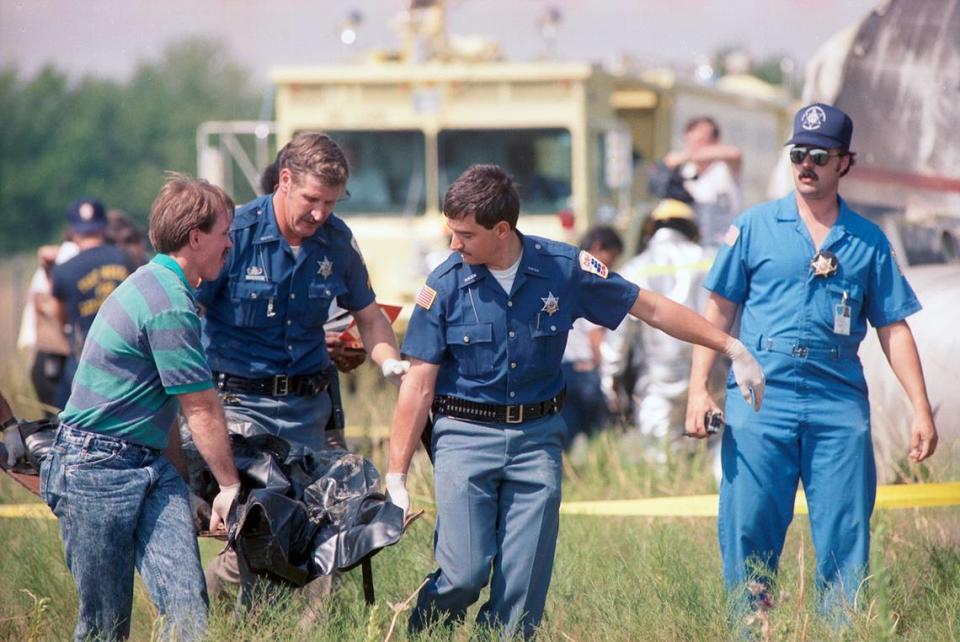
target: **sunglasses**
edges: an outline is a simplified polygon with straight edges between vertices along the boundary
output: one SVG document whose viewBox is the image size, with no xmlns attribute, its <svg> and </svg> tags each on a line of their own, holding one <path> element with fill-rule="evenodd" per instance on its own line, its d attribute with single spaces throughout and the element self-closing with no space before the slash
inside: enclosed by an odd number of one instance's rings
<svg viewBox="0 0 960 642">
<path fill-rule="evenodd" d="M 822 166 L 826 165 L 831 157 L 840 157 L 846 154 L 843 152 L 832 153 L 827 150 L 819 148 L 794 147 L 789 150 L 789 156 L 791 163 L 800 165 L 808 155 L 815 166 Z"/>
</svg>

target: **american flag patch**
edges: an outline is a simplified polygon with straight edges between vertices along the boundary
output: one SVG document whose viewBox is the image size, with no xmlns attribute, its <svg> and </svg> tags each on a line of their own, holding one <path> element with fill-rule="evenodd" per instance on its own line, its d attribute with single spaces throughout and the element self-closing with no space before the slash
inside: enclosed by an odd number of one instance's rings
<svg viewBox="0 0 960 642">
<path fill-rule="evenodd" d="M 594 274 L 602 278 L 607 278 L 608 274 L 608 267 L 588 252 L 582 250 L 579 255 L 579 263 L 581 270 Z"/>
<path fill-rule="evenodd" d="M 740 232 L 739 228 L 731 224 L 724 236 L 724 243 L 728 246 L 732 247 L 736 242 L 739 236 Z"/>
<path fill-rule="evenodd" d="M 424 285 L 417 294 L 415 301 L 416 305 L 428 310 L 430 309 L 436 297 L 436 291 L 428 286 Z"/>
</svg>

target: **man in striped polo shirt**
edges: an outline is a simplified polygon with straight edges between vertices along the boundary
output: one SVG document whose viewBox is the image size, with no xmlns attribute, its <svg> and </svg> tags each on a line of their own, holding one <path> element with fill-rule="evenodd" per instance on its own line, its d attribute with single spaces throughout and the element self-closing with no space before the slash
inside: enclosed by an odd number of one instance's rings
<svg viewBox="0 0 960 642">
<path fill-rule="evenodd" d="M 206 628 L 207 598 L 186 485 L 168 457 L 179 453 L 179 435 L 174 423 L 179 409 L 185 416 L 196 444 L 221 488 L 213 503 L 210 530 L 225 527 L 227 515 L 240 487 L 227 437 L 223 410 L 215 390 L 200 336 L 200 323 L 192 290 L 202 280 L 216 279 L 231 246 L 228 233 L 234 204 L 223 191 L 203 181 L 172 174 L 152 206 L 149 237 L 160 254 L 128 278 L 105 300 L 90 329 L 53 449 L 41 466 L 41 494 L 60 521 L 66 560 L 78 590 L 80 604 L 75 639 L 122 639 L 128 637 L 136 566 L 164 622 L 164 637 L 185 640 L 201 636 Z"/>
</svg>

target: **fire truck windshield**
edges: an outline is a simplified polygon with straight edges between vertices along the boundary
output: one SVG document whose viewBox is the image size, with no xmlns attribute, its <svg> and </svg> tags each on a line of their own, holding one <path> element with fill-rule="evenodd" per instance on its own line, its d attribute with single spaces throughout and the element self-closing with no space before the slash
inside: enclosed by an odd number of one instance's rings
<svg viewBox="0 0 960 642">
<path fill-rule="evenodd" d="M 568 200 L 571 194 L 571 134 L 565 129 L 551 129 L 449 129 L 440 131 L 438 136 L 441 201 L 443 192 L 469 165 L 481 163 L 495 163 L 505 168 L 519 184 L 523 213 L 552 214 L 568 207 Z"/>
</svg>

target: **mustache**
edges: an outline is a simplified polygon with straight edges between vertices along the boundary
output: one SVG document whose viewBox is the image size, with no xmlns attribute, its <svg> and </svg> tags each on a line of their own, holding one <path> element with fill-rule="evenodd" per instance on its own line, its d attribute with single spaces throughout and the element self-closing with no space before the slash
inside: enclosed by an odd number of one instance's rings
<svg viewBox="0 0 960 642">
<path fill-rule="evenodd" d="M 818 180 L 818 175 L 811 169 L 802 169 L 799 175 L 799 178 L 807 178 L 813 180 Z"/>
</svg>

